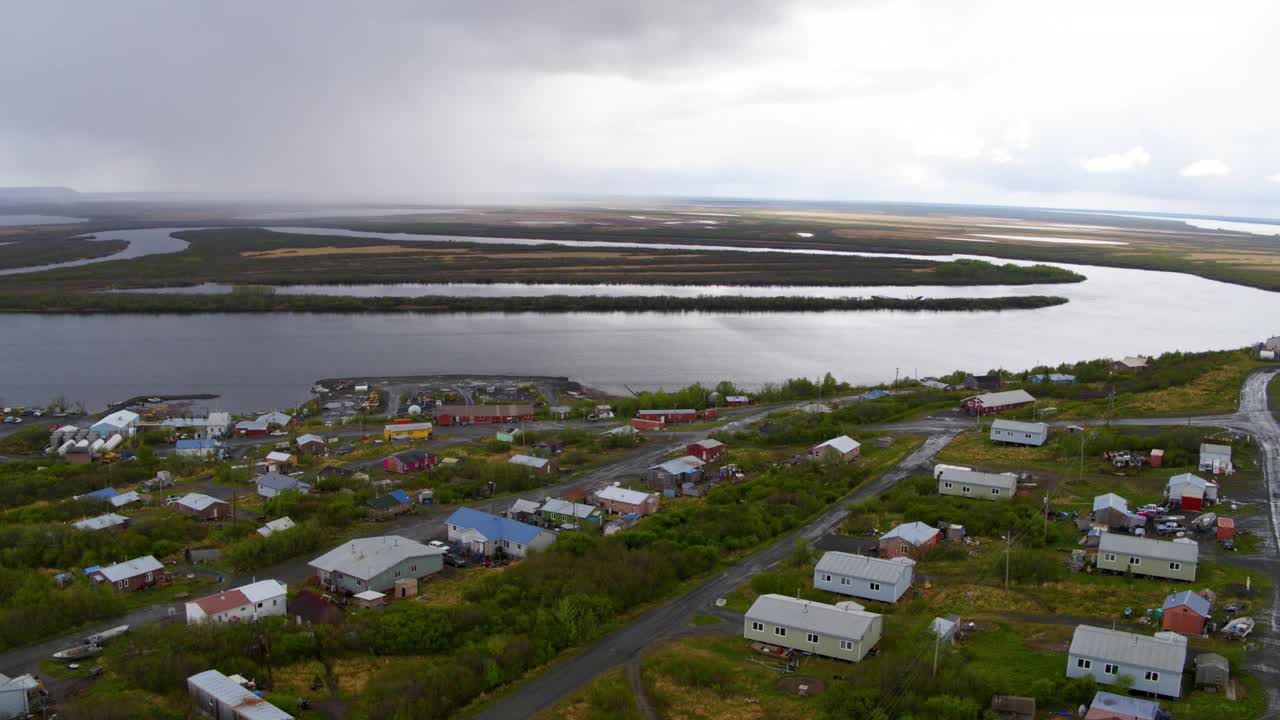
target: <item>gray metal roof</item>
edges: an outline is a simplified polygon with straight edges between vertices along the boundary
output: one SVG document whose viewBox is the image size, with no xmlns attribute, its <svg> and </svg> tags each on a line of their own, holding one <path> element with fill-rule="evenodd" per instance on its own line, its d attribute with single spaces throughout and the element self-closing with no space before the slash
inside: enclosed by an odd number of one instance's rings
<svg viewBox="0 0 1280 720">
<path fill-rule="evenodd" d="M 834 551 L 829 551 L 824 554 L 815 567 L 816 572 L 829 573 L 877 582 L 896 583 L 903 581 L 915 562 L 908 558 L 881 559 Z"/>
<path fill-rule="evenodd" d="M 1200 447 L 1200 455 L 1220 455 L 1230 460 L 1232 453 L 1232 447 L 1218 444 L 1202 443 Z"/>
<path fill-rule="evenodd" d="M 996 407 L 1020 403 L 1030 403 L 1035 401 L 1034 397 L 1024 390 L 1014 390 L 984 394 L 976 396 L 976 400 L 986 407 Z"/>
<path fill-rule="evenodd" d="M 1100 540 L 1099 551 L 1103 553 L 1109 552 L 1156 559 L 1193 563 L 1198 562 L 1199 547 L 1195 542 L 1186 543 L 1165 541 L 1114 533 L 1106 533 Z"/>
<path fill-rule="evenodd" d="M 824 442 L 814 447 L 815 451 L 825 447 L 829 447 L 843 454 L 848 453 L 860 447 L 860 443 L 847 436 L 842 435 Z"/>
<path fill-rule="evenodd" d="M 188 684 L 215 698 L 221 703 L 233 708 L 238 715 L 246 720 L 294 720 L 293 716 L 280 709 L 254 694 L 219 671 L 208 670 L 189 677 Z"/>
<path fill-rule="evenodd" d="M 909 523 L 905 523 L 898 526 L 881 536 L 880 540 L 896 538 L 901 538 L 914 545 L 920 545 L 928 541 L 938 534 L 938 530 L 922 522 L 916 521 Z"/>
<path fill-rule="evenodd" d="M 1124 498 L 1113 493 L 1108 493 L 1094 498 L 1092 511 L 1096 512 L 1103 509 L 1112 508 L 1128 512 L 1128 501 Z"/>
<path fill-rule="evenodd" d="M 1090 710 L 1097 708 L 1119 716 L 1131 717 L 1135 720 L 1154 720 L 1159 712 L 1159 703 L 1151 701 L 1098 690 L 1090 706 Z"/>
<path fill-rule="evenodd" d="M 849 640 L 860 641 L 879 615 L 859 610 L 838 608 L 832 605 L 804 600 L 776 594 L 766 594 L 758 597 L 746 614 L 746 618 L 802 631 L 812 632 Z"/>
<path fill-rule="evenodd" d="M 301 480 L 274 472 L 269 472 L 257 478 L 256 485 L 280 491 L 286 491 L 296 489 L 310 489 L 310 484 Z"/>
<path fill-rule="evenodd" d="M 999 419 L 995 419 L 991 426 L 991 430 L 1005 430 L 1017 432 L 1032 433 L 1047 433 L 1049 429 L 1048 423 L 1036 422 L 1027 422 Z"/>
<path fill-rule="evenodd" d="M 74 523 L 73 525 L 76 529 L 88 531 L 99 530 L 108 528 L 123 524 L 127 522 L 127 518 L 114 513 L 105 514 L 82 520 Z"/>
<path fill-rule="evenodd" d="M 147 555 L 103 568 L 99 571 L 108 582 L 115 582 L 142 575 L 148 572 L 158 572 L 163 571 L 164 567 L 154 556 Z"/>
<path fill-rule="evenodd" d="M 189 493 L 177 501 L 177 504 L 184 506 L 196 511 L 201 511 L 216 503 L 223 503 L 224 501 L 205 494 L 197 493 Z"/>
<path fill-rule="evenodd" d="M 714 439 L 708 438 L 696 442 L 695 444 L 707 449 L 713 449 L 724 446 L 722 442 Z"/>
<path fill-rule="evenodd" d="M 508 463 L 521 465 L 537 469 L 541 469 L 548 464 L 549 460 L 521 454 L 518 454 L 511 457 L 508 461 Z"/>
<path fill-rule="evenodd" d="M 1184 668 L 1187 650 L 1186 639 L 1174 633 L 1165 632 L 1150 636 L 1084 625 L 1076 627 L 1070 647 L 1069 655 L 1116 661 L 1126 665 L 1180 673 Z"/>
<path fill-rule="evenodd" d="M 991 487 L 1005 489 L 1012 493 L 1016 491 L 1017 483 L 1015 477 L 1007 475 L 964 470 L 955 470 L 947 468 L 939 472 L 939 480 L 958 482 L 969 485 L 984 487 Z"/>
<path fill-rule="evenodd" d="M 1229 670 L 1229 665 L 1228 661 L 1224 656 L 1214 653 L 1200 653 L 1195 660 L 1197 667 L 1210 667 L 1219 668 L 1225 671 Z"/>
<path fill-rule="evenodd" d="M 443 549 L 428 546 L 398 535 L 353 539 L 310 562 L 311 566 L 327 572 L 334 572 L 364 580 L 368 580 L 409 558 L 446 554 Z"/>
</svg>

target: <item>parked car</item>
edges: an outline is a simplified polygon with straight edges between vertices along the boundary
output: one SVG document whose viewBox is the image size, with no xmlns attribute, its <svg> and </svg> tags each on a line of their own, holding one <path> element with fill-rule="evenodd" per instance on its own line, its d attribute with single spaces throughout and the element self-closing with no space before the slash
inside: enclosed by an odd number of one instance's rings
<svg viewBox="0 0 1280 720">
<path fill-rule="evenodd" d="M 1186 532 L 1186 527 L 1180 523 L 1176 522 L 1165 522 L 1157 525 L 1156 529 L 1160 532 L 1165 533 Z"/>
<path fill-rule="evenodd" d="M 454 567 L 463 568 L 467 566 L 467 561 L 463 558 L 452 553 L 447 553 L 443 559 L 446 564 Z"/>
<path fill-rule="evenodd" d="M 1164 509 L 1161 506 L 1156 504 L 1146 504 L 1137 509 L 1137 514 L 1143 514 L 1149 512 L 1153 514 L 1158 513 Z"/>
<path fill-rule="evenodd" d="M 447 551 L 450 549 L 448 544 L 438 540 L 432 540 L 427 543 L 430 547 L 443 549 Z"/>
</svg>

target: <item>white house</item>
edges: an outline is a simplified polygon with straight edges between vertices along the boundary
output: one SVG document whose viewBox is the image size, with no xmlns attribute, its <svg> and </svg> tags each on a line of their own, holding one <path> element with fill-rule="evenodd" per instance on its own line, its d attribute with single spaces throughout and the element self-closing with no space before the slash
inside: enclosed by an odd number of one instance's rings
<svg viewBox="0 0 1280 720">
<path fill-rule="evenodd" d="M 26 674 L 13 678 L 0 673 L 0 718 L 6 719 L 13 718 L 26 718 L 31 711 L 31 702 L 32 696 L 39 687 L 39 683 L 31 674 Z"/>
<path fill-rule="evenodd" d="M 524 558 L 530 550 L 542 550 L 556 541 L 556 535 L 541 528 L 514 520 L 493 515 L 462 506 L 447 518 L 447 536 L 451 543 L 463 546 L 468 554 L 487 557 L 503 554 L 518 558 Z"/>
<path fill-rule="evenodd" d="M 217 593 L 186 603 L 186 616 L 188 625 L 206 622 L 247 622 L 270 616 L 282 616 L 286 614 L 287 586 L 275 580 L 269 579 Z"/>
<path fill-rule="evenodd" d="M 1199 470 L 1209 472 L 1215 475 L 1228 475 L 1234 472 L 1232 461 L 1232 448 L 1226 445 L 1202 443 L 1200 447 L 1199 458 Z"/>
<path fill-rule="evenodd" d="M 854 662 L 860 661 L 880 640 L 883 628 L 883 616 L 850 606 L 841 607 L 774 594 L 766 594 L 758 597 L 745 615 L 743 632 L 746 639 Z"/>
<path fill-rule="evenodd" d="M 857 459 L 860 453 L 860 443 L 852 438 L 843 435 L 824 442 L 811 448 L 809 452 L 810 457 L 815 460 L 831 460 L 843 462 L 850 462 Z"/>
<path fill-rule="evenodd" d="M 1016 494 L 1017 486 L 1016 478 L 1010 475 L 948 469 L 935 473 L 938 480 L 938 490 L 939 494 L 990 500 L 1009 500 Z"/>
<path fill-rule="evenodd" d="M 230 412 L 210 412 L 206 424 L 206 434 L 208 438 L 220 438 L 226 436 L 230 428 L 231 422 Z"/>
<path fill-rule="evenodd" d="M 895 603 L 911 586 L 915 561 L 908 557 L 901 556 L 890 559 L 882 559 L 833 551 L 824 553 L 814 569 L 814 588 L 856 597 Z"/>
<path fill-rule="evenodd" d="M 1132 681 L 1131 689 L 1176 698 L 1182 695 L 1182 676 L 1186 661 L 1187 649 L 1186 638 L 1174 632 L 1159 632 L 1149 636 L 1079 624 L 1075 630 L 1070 647 L 1066 674 L 1068 678 L 1091 676 L 1101 684 L 1116 684 L 1120 676 L 1128 676 Z"/>
<path fill-rule="evenodd" d="M 992 424 L 990 431 L 990 439 L 994 442 L 1002 442 L 1036 447 L 1041 446 L 1046 442 L 1049 431 L 1048 424 L 1040 422 L 1025 422 L 999 419 L 995 419 Z"/>
<path fill-rule="evenodd" d="M 287 516 L 266 523 L 255 532 L 264 537 L 268 537 L 275 532 L 279 532 L 291 529 L 297 525 Z"/>
<path fill-rule="evenodd" d="M 136 491 L 127 491 L 108 498 L 108 503 L 115 508 L 121 508 L 134 503 L 142 502 L 142 496 Z"/>
<path fill-rule="evenodd" d="M 1184 473 L 1171 477 L 1166 484 L 1166 497 L 1171 500 L 1181 500 L 1187 497 L 1199 498 L 1205 500 L 1214 501 L 1218 500 L 1218 483 L 1205 479 L 1189 473 Z"/>
</svg>

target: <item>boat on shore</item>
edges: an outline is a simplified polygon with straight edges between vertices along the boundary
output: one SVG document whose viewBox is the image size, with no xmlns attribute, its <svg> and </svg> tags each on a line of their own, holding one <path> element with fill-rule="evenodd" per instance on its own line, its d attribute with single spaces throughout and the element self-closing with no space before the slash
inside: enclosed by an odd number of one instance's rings
<svg viewBox="0 0 1280 720">
<path fill-rule="evenodd" d="M 93 644 L 84 644 L 65 649 L 52 655 L 53 659 L 62 660 L 73 661 L 95 656 L 102 652 L 102 648 Z"/>
<path fill-rule="evenodd" d="M 83 642 L 88 645 L 102 645 L 111 640 L 127 633 L 130 629 L 130 625 L 121 625 L 91 635 L 85 638 Z"/>
</svg>

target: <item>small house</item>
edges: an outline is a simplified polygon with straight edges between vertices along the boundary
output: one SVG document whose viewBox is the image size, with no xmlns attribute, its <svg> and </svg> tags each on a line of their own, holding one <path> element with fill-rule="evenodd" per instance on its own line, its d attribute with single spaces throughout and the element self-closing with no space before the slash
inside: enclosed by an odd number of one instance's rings
<svg viewBox="0 0 1280 720">
<path fill-rule="evenodd" d="M 165 579 L 164 566 L 152 556 L 145 556 L 106 567 L 99 567 L 89 574 L 95 581 L 107 583 L 120 592 L 131 592 L 143 589 Z"/>
<path fill-rule="evenodd" d="M 204 520 L 216 520 L 228 517 L 230 513 L 230 505 L 226 502 L 208 495 L 197 493 L 188 493 L 174 503 L 173 507 L 180 513 Z"/>
<path fill-rule="evenodd" d="M 269 537 L 272 533 L 285 531 L 293 528 L 297 525 L 287 516 L 266 523 L 255 531 L 263 537 Z"/>
<path fill-rule="evenodd" d="M 996 374 L 978 375 L 968 375 L 962 382 L 962 387 L 971 390 L 983 390 L 990 391 L 997 390 L 1003 386 L 1003 379 L 997 372 Z"/>
<path fill-rule="evenodd" d="M 73 527 L 78 530 L 87 531 L 97 531 L 126 525 L 129 518 L 113 513 L 105 514 L 82 520 L 73 523 Z"/>
<path fill-rule="evenodd" d="M 709 463 L 717 460 L 723 455 L 726 450 L 726 446 L 718 440 L 710 439 L 705 439 L 689 444 L 686 448 L 686 452 L 690 455 Z"/>
<path fill-rule="evenodd" d="M 231 678 L 216 670 L 208 670 L 191 676 L 186 680 L 192 709 L 198 714 L 211 720 L 293 720 L 293 716 L 273 705 Z"/>
<path fill-rule="evenodd" d="M 1164 449 L 1154 448 L 1153 447 L 1147 457 L 1147 463 L 1152 467 L 1163 467 L 1164 453 Z"/>
<path fill-rule="evenodd" d="M 423 450 L 411 449 L 396 453 L 384 459 L 383 467 L 386 472 L 405 474 L 428 469 L 436 463 L 435 456 Z"/>
<path fill-rule="evenodd" d="M 211 438 L 221 438 L 227 435 L 231 425 L 230 418 L 230 413 L 223 411 L 209 412 L 206 424 L 206 437 Z"/>
<path fill-rule="evenodd" d="M 1189 590 L 1171 594 L 1166 597 L 1162 605 L 1161 629 L 1188 635 L 1201 635 L 1210 617 L 1210 604 L 1207 599 Z"/>
<path fill-rule="evenodd" d="M 114 508 L 123 508 L 129 505 L 142 502 L 143 496 L 136 491 L 127 491 L 108 498 L 108 503 Z"/>
<path fill-rule="evenodd" d="M 522 522 L 527 522 L 536 518 L 538 512 L 540 507 L 540 503 L 530 500 L 520 498 L 515 500 L 505 514 L 510 518 Z"/>
<path fill-rule="evenodd" d="M 1184 473 L 1171 477 L 1166 484 L 1166 497 L 1170 500 L 1178 501 L 1183 510 L 1199 510 L 1207 503 L 1217 502 L 1219 485 L 1213 481 L 1204 479 L 1189 473 Z"/>
<path fill-rule="evenodd" d="M 312 486 L 308 483 L 299 479 L 273 472 L 260 476 L 256 479 L 257 495 L 266 498 L 272 498 L 284 492 L 292 492 L 307 493 L 311 492 Z"/>
<path fill-rule="evenodd" d="M 505 556 L 524 558 L 530 550 L 541 550 L 552 544 L 557 539 L 553 533 L 535 526 L 468 508 L 463 507 L 456 510 L 446 521 L 449 541 L 465 548 L 471 555 L 489 558 Z"/>
<path fill-rule="evenodd" d="M 984 394 L 966 398 L 961 401 L 961 409 L 971 415 L 983 416 L 1007 411 L 1031 405 L 1035 402 L 1035 398 L 1023 389 Z"/>
<path fill-rule="evenodd" d="M 1204 652 L 1197 655 L 1194 662 L 1195 668 L 1195 687 L 1221 689 L 1226 687 L 1230 680 L 1229 664 L 1226 658 L 1220 654 Z"/>
<path fill-rule="evenodd" d="M 1199 470 L 1211 473 L 1215 475 L 1228 475 L 1234 472 L 1232 461 L 1232 448 L 1228 445 L 1201 443 L 1199 453 Z"/>
<path fill-rule="evenodd" d="M 1069 649 L 1066 676 L 1072 679 L 1091 675 L 1099 684 L 1116 684 L 1121 676 L 1128 676 L 1133 681 L 1130 689 L 1142 692 L 1176 698 L 1182 695 L 1182 675 L 1186 662 L 1187 642 L 1185 637 L 1171 632 L 1159 632 L 1149 636 L 1080 624 L 1075 630 Z"/>
<path fill-rule="evenodd" d="M 186 603 L 186 624 L 197 624 L 207 622 L 248 622 L 271 616 L 283 616 L 286 612 L 287 586 L 277 581 L 269 579 L 206 596 Z"/>
<path fill-rule="evenodd" d="M 327 451 L 327 446 L 324 440 L 321 436 L 313 434 L 304 434 L 297 437 L 296 442 L 299 453 L 310 455 L 322 455 Z"/>
<path fill-rule="evenodd" d="M 994 442 L 999 442 L 1036 447 L 1042 446 L 1046 442 L 1049 431 L 1049 425 L 1041 422 L 1023 422 L 1000 419 L 995 419 L 992 424 L 990 431 L 990 439 Z"/>
<path fill-rule="evenodd" d="M 598 529 L 603 521 L 605 511 L 599 507 L 553 498 L 547 498 L 540 508 L 538 514 L 544 521 L 553 525 L 571 524 L 580 528 L 586 525 Z"/>
<path fill-rule="evenodd" d="M 897 556 L 887 560 L 840 552 L 831 551 L 825 553 L 815 566 L 813 583 L 815 588 L 850 596 L 895 604 L 911 586 L 915 562 L 906 556 Z"/>
<path fill-rule="evenodd" d="M 1139 372 L 1146 369 L 1150 366 L 1151 358 L 1146 356 L 1127 356 L 1112 362 L 1110 368 L 1113 373 L 1118 373 L 1129 374 Z"/>
<path fill-rule="evenodd" d="M 297 457 L 290 453 L 281 451 L 270 451 L 265 458 L 265 462 L 270 472 L 290 471 L 297 465 Z"/>
<path fill-rule="evenodd" d="M 856 663 L 864 658 L 880 640 L 883 628 L 883 620 L 881 615 L 850 607 L 846 608 L 774 594 L 766 594 L 758 597 L 744 616 L 744 639 Z"/>
<path fill-rule="evenodd" d="M 660 420 L 654 419 L 647 419 L 638 417 L 628 420 L 628 426 L 639 431 L 650 431 L 663 430 L 666 424 Z"/>
<path fill-rule="evenodd" d="M 222 443 L 214 439 L 200 438 L 193 439 L 178 439 L 175 444 L 174 455 L 181 457 L 200 458 L 206 458 L 215 457 L 218 453 Z"/>
<path fill-rule="evenodd" d="M 555 458 L 542 458 L 521 454 L 517 454 L 508 459 L 508 463 L 526 467 L 533 473 L 539 475 L 548 475 L 557 471 L 557 462 Z"/>
<path fill-rule="evenodd" d="M 851 462 L 857 459 L 860 453 L 860 443 L 847 436 L 842 435 L 824 442 L 811 448 L 808 454 L 810 458 L 816 461 L 843 462 Z"/>
<path fill-rule="evenodd" d="M 255 437 L 266 436 L 270 431 L 269 427 L 266 421 L 252 420 L 245 420 L 239 421 L 234 425 L 235 434 L 244 437 Z"/>
<path fill-rule="evenodd" d="M 1017 489 L 1017 479 L 1010 475 L 961 470 L 945 469 L 936 473 L 938 481 L 938 494 L 989 500 L 1007 500 L 1013 498 Z"/>
<path fill-rule="evenodd" d="M 513 444 L 519 441 L 523 433 L 519 428 L 511 427 L 498 429 L 495 433 L 495 439 L 498 441 Z"/>
<path fill-rule="evenodd" d="M 368 609 L 376 609 L 385 607 L 387 595 L 384 593 L 371 590 L 367 590 L 355 594 L 352 596 L 355 606 Z"/>
<path fill-rule="evenodd" d="M 1198 563 L 1198 545 L 1194 542 L 1165 541 L 1120 534 L 1106 533 L 1100 539 L 1097 560 L 1097 569 L 1102 570 L 1176 580 L 1194 581 Z"/>
<path fill-rule="evenodd" d="M 396 516 L 410 512 L 414 509 L 413 499 L 403 490 L 398 489 L 387 494 L 374 497 L 366 503 L 370 520 L 386 520 Z"/>
<path fill-rule="evenodd" d="M 0 674 L 0 718 L 22 718 L 35 717 L 34 712 L 38 712 L 39 699 L 44 690 L 40 683 L 30 673 L 15 677 Z"/>
<path fill-rule="evenodd" d="M 1160 711 L 1160 707 L 1158 702 L 1102 691 L 1098 691 L 1095 695 L 1088 710 L 1084 716 L 1084 720 L 1160 720 L 1165 717 Z"/>
<path fill-rule="evenodd" d="M 1147 519 L 1143 516 L 1130 511 L 1126 499 L 1113 493 L 1108 493 L 1094 498 L 1091 516 L 1094 523 L 1104 525 L 1109 529 L 1130 530 L 1137 528 L 1144 527 Z"/>
<path fill-rule="evenodd" d="M 89 499 L 107 503 L 113 498 L 120 494 L 118 490 L 112 487 L 109 487 L 96 490 L 76 496 L 76 499 Z"/>
<path fill-rule="evenodd" d="M 750 405 L 751 401 L 748 396 L 738 395 L 725 396 L 724 400 L 727 407 L 741 407 Z"/>
<path fill-rule="evenodd" d="M 644 517 L 658 511 L 660 504 L 660 496 L 655 493 L 649 493 L 623 488 L 615 484 L 607 487 L 595 493 L 595 497 L 598 504 L 609 513 L 622 514 L 629 514 L 634 513 Z"/>
<path fill-rule="evenodd" d="M 418 423 L 395 423 L 384 426 L 384 440 L 388 441 L 405 439 L 414 440 L 426 440 L 431 437 L 434 425 L 430 422 L 420 422 Z"/>
<path fill-rule="evenodd" d="M 322 585 L 332 591 L 353 594 L 367 590 L 382 592 L 390 591 L 397 580 L 407 577 L 422 578 L 441 571 L 443 566 L 444 549 L 423 544 L 398 535 L 353 539 L 308 563 L 317 570 Z"/>
<path fill-rule="evenodd" d="M 925 553 L 931 547 L 939 543 L 940 531 L 922 522 L 917 521 L 899 525 L 880 537 L 878 543 L 879 557 L 888 559 L 900 557 L 917 557 Z"/>
<path fill-rule="evenodd" d="M 695 484 L 703 479 L 703 461 L 693 456 L 686 456 L 672 460 L 650 467 L 646 473 L 648 482 L 651 488 L 663 490 L 671 490 L 681 488 L 688 484 Z"/>
</svg>

